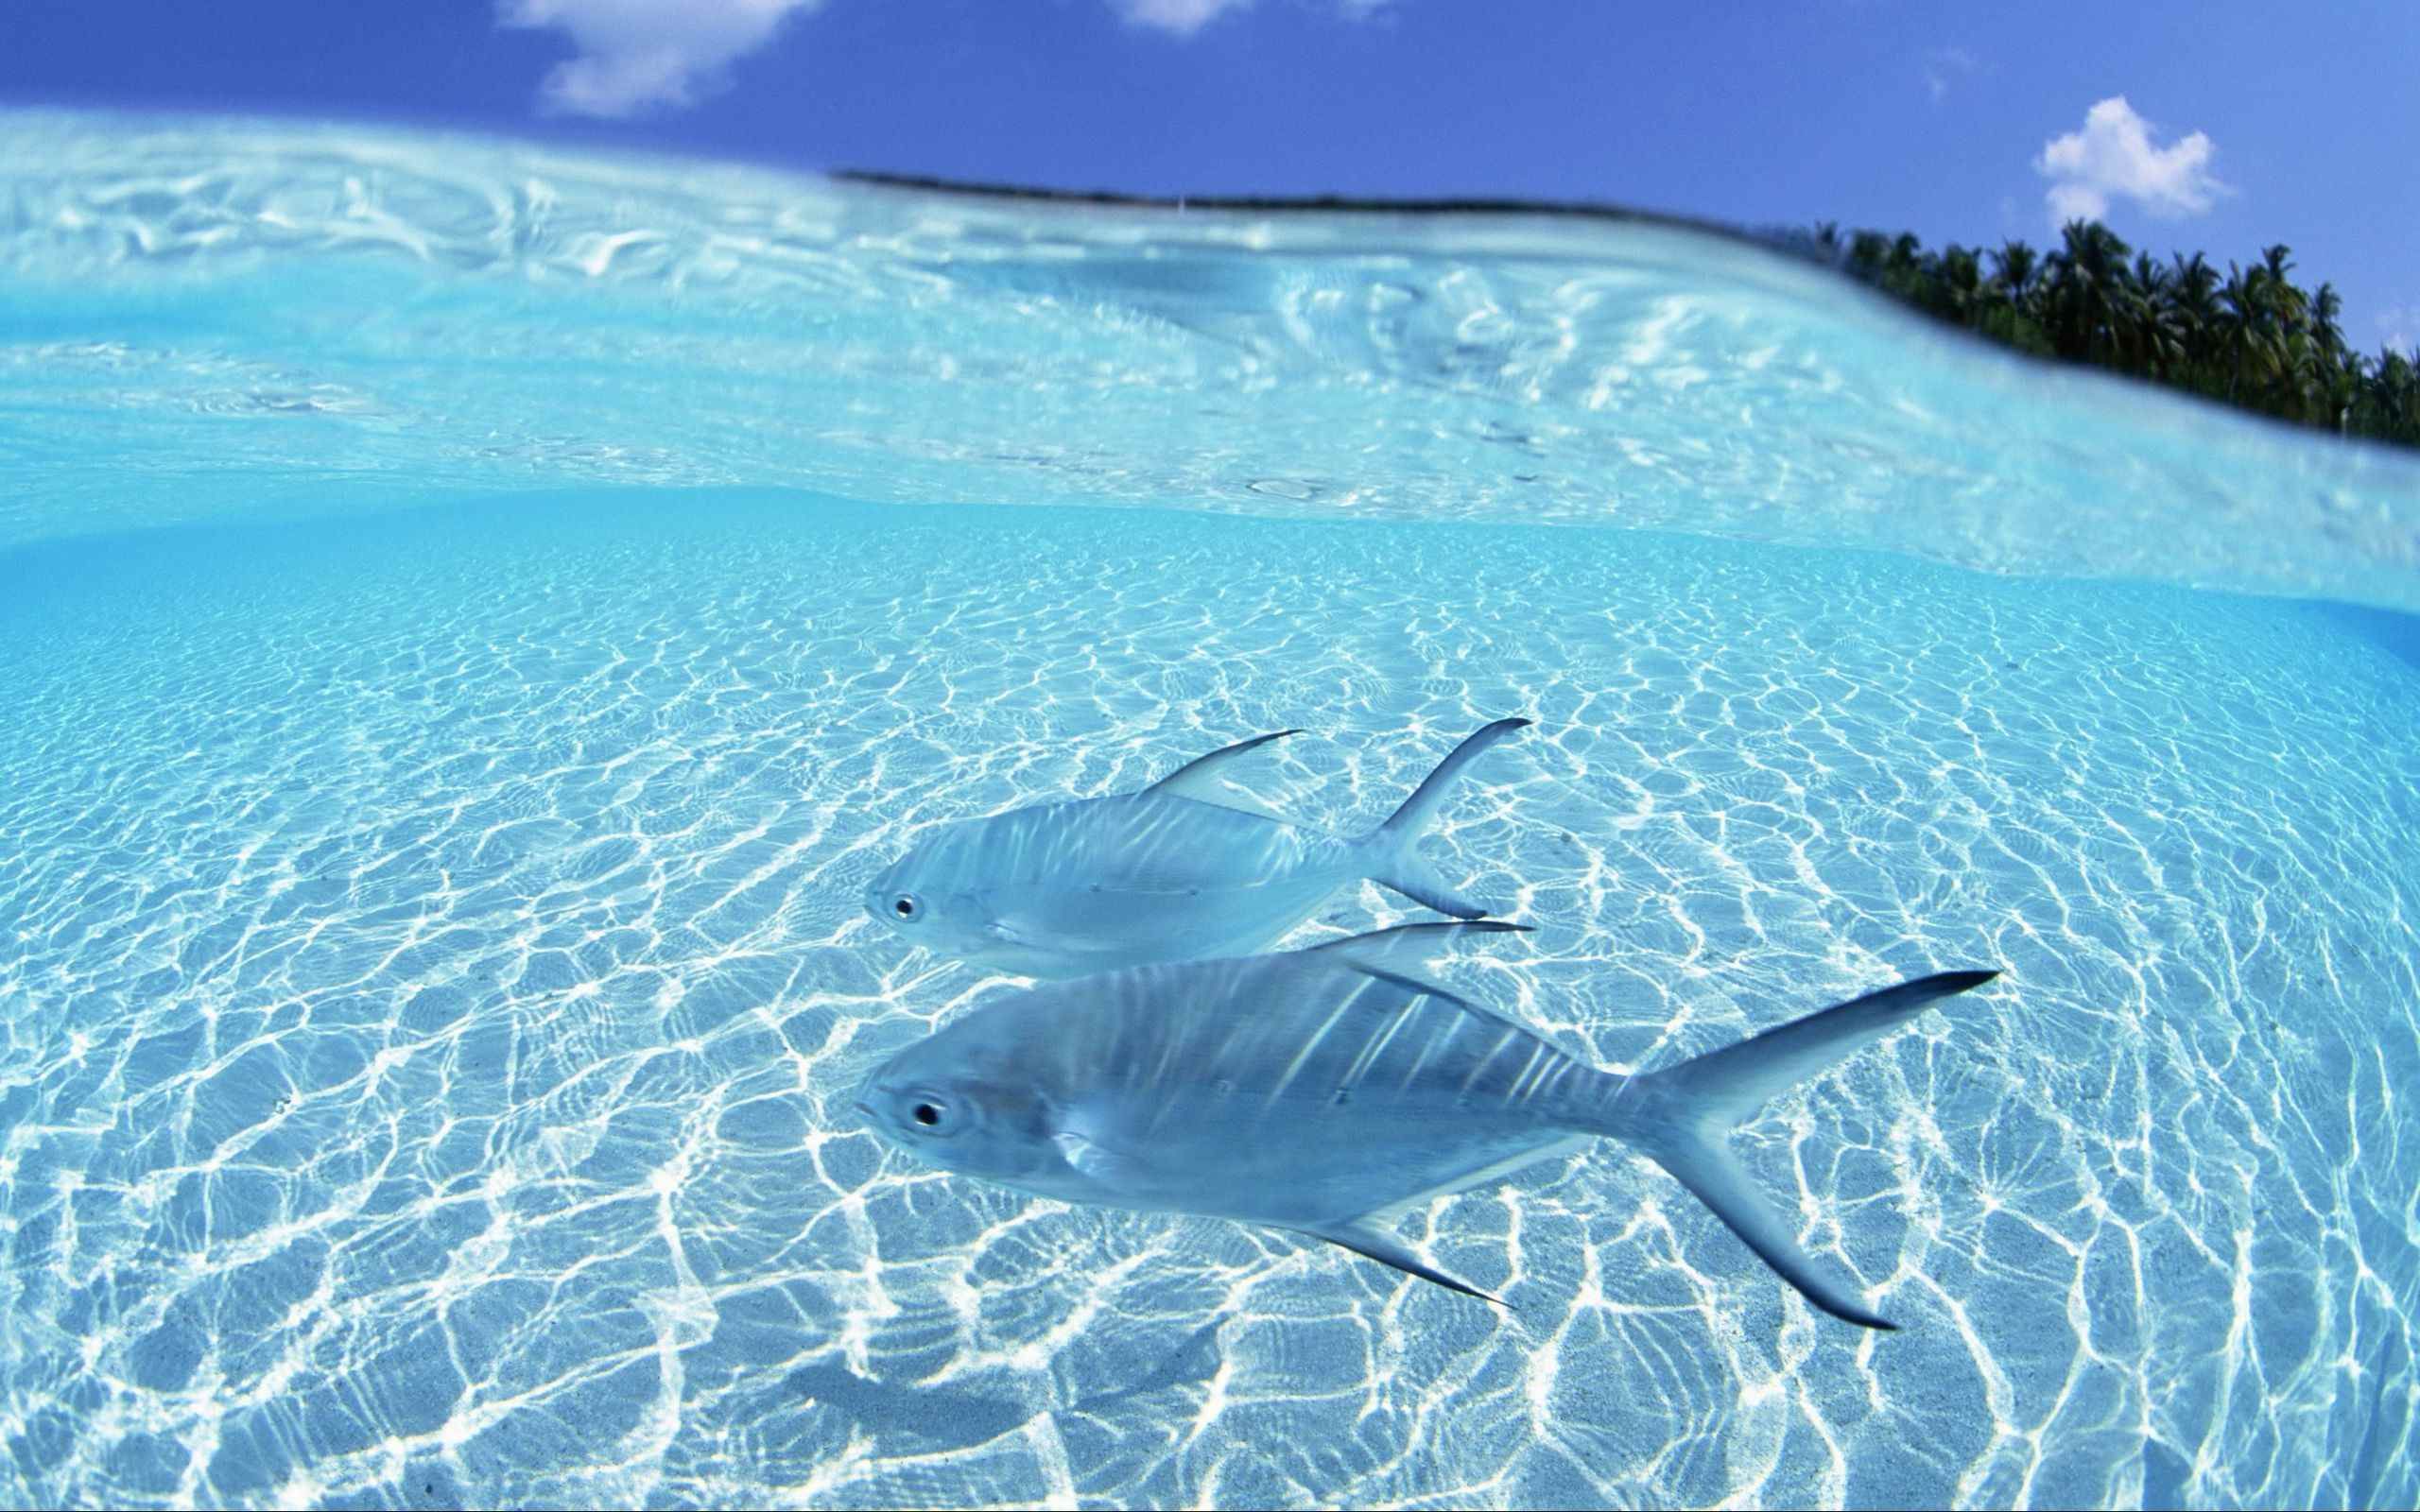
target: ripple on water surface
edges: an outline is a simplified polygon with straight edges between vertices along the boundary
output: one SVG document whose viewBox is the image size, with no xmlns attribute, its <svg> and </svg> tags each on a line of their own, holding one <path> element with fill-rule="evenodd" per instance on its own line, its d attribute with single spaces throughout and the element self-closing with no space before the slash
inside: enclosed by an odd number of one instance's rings
<svg viewBox="0 0 2420 1512">
<path fill-rule="evenodd" d="M 1164 210 L 922 194 L 725 164 L 573 152 L 524 143 L 320 124 L 0 110 L 0 545 L 164 524 L 375 512 L 442 493 L 627 486 L 803 487 L 873 502 L 1120 505 L 1331 518 L 1634 525 L 1790 544 L 1871 546 L 1994 571 L 2180 582 L 2420 609 L 2420 461 L 1956 336 L 1828 270 L 1748 241 L 1639 217 Z"/>
<path fill-rule="evenodd" d="M 2160 591 L 2012 583 L 1900 560 L 1613 533 L 1297 524 L 1057 511 L 873 510 L 799 498 L 650 494 L 473 507 L 338 526 L 172 533 L 27 549 L 0 562 L 0 680 L 24 716 L 0 723 L 0 1200 L 8 1248 L 0 1426 L 21 1499 L 42 1502 L 2410 1502 L 2415 1126 L 2394 1108 L 2415 1067 L 2412 674 L 2307 608 Z M 921 827 L 1035 799 L 1121 790 L 1241 735 L 1307 726 L 1267 758 L 1267 797 L 1314 823 L 1372 823 L 1478 722 L 1512 713 L 1540 727 L 1490 759 L 1432 840 L 1449 875 L 1541 927 L 1443 971 L 1600 1065 L 1662 1064 L 1923 968 L 1997 963 L 2010 974 L 1751 1125 L 1739 1146 L 1824 1261 L 1875 1288 L 1907 1331 L 1876 1339 L 1811 1314 L 1666 1178 L 1604 1144 L 1412 1217 L 1439 1263 L 1513 1302 L 1510 1314 L 1270 1234 L 1031 1202 L 886 1158 L 849 1103 L 875 1061 L 998 984 L 914 952 L 858 915 L 858 887 Z M 1303 937 L 1412 917 L 1369 886 L 1341 896 Z"/>
</svg>

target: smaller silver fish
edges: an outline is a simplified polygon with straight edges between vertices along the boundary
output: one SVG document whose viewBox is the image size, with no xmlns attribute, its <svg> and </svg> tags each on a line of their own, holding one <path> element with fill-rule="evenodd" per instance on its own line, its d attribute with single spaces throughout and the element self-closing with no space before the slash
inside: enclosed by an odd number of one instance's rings
<svg viewBox="0 0 2420 1512">
<path fill-rule="evenodd" d="M 1140 792 L 1023 808 L 940 828 L 883 872 L 863 896 L 870 915 L 938 953 L 1039 978 L 1064 978 L 1154 962 L 1248 954 L 1273 942 L 1308 918 L 1340 887 L 1367 877 L 1427 907 L 1468 920 L 1494 910 L 1457 895 L 1416 848 L 1460 776 L 1481 751 L 1530 723 L 1512 717 L 1489 724 L 1461 742 L 1387 821 L 1363 836 L 1338 836 L 1296 825 L 1226 788 L 1222 776 L 1236 758 L 1297 730 L 1262 735 L 1200 758 Z"/>
<path fill-rule="evenodd" d="M 1141 968 L 1046 986 L 991 1003 L 897 1054 L 868 1080 L 857 1106 L 884 1136 L 934 1165 L 1062 1201 L 1219 1217 L 1298 1230 L 1469 1296 L 1486 1295 L 1416 1259 L 1388 1231 L 1407 1210 L 1605 1136 L 1624 1142 L 1664 1166 L 1816 1308 L 1865 1328 L 1893 1328 L 1813 1263 L 1724 1144 L 1727 1133 L 1768 1100 L 1909 1022 L 1937 1001 L 1992 981 L 1995 971 L 1945 972 L 1869 994 L 1660 1072 L 1626 1077 L 1587 1067 L 1529 1032 L 1413 975 L 1422 958 L 1453 931 L 1512 931 L 1520 925 L 1483 923 L 1411 925 L 1283 954 Z"/>
</svg>

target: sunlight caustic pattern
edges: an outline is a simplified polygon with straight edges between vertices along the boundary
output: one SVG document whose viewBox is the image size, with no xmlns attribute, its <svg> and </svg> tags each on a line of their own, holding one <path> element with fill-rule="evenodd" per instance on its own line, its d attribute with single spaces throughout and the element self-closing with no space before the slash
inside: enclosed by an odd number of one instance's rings
<svg viewBox="0 0 2420 1512">
<path fill-rule="evenodd" d="M 789 497 L 655 494 L 36 548 L 13 558 L 0 677 L 43 716 L 0 733 L 0 1002 L 7 1332 L 0 1432 L 22 1497 L 49 1502 L 948 1502 L 2189 1501 L 2395 1503 L 2411 1497 L 2416 1129 L 2396 1101 L 2420 1067 L 2413 975 L 2410 670 L 2301 607 L 2162 591 L 2014 584 L 1900 560 L 1612 533 L 1255 522 L 1091 511 L 881 509 Z M 1484 715 L 1539 720 L 1479 775 L 1432 843 L 1458 882 L 1518 903 L 1540 933 L 1443 970 L 1599 1065 L 1661 1065 L 1899 974 L 1987 960 L 2009 977 L 1751 1125 L 1742 1146 L 1825 1261 L 1876 1288 L 1907 1331 L 1875 1339 L 1808 1312 L 1661 1175 L 1602 1145 L 1413 1218 L 1440 1263 L 1511 1300 L 1510 1315 L 1272 1234 L 1033 1203 L 887 1158 L 848 1105 L 872 1064 L 1004 982 L 933 959 L 862 919 L 857 890 L 921 826 L 1039 798 L 1122 789 L 1242 732 L 1311 726 L 1269 757 L 1267 794 L 1312 823 L 1367 825 Z M 1364 886 L 1298 939 L 1413 917 Z"/>
</svg>

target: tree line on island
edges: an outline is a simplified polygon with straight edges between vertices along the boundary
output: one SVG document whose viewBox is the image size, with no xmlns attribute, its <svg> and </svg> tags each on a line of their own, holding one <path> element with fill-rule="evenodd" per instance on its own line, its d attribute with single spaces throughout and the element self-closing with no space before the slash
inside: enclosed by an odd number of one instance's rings
<svg viewBox="0 0 2420 1512">
<path fill-rule="evenodd" d="M 2354 350 L 2340 325 L 2341 300 L 2329 283 L 2308 292 L 2293 283 L 2290 249 L 2273 245 L 2248 268 L 2230 263 L 2223 273 L 2199 252 L 2160 260 L 2133 249 L 2100 222 L 2078 220 L 2065 226 L 2061 246 L 2044 253 L 2018 240 L 1988 251 L 1956 245 L 1927 251 L 1914 235 L 1858 230 L 1843 240 L 1837 223 L 1785 234 L 1786 242 L 1938 318 L 2028 352 L 2132 374 L 2246 409 L 2350 436 L 2420 447 L 2420 355 L 2383 348 L 2375 356 Z"/>
</svg>

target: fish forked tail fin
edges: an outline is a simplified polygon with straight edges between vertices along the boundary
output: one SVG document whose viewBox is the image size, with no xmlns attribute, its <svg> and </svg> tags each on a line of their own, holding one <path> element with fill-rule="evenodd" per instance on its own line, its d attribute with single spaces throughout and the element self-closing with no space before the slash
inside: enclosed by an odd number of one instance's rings
<svg viewBox="0 0 2420 1512">
<path fill-rule="evenodd" d="M 1663 1071 L 1624 1080 L 1590 1125 L 1632 1144 L 1654 1160 L 1717 1214 L 1743 1242 L 1813 1305 L 1850 1323 L 1885 1331 L 1897 1327 L 1863 1307 L 1851 1293 L 1820 1272 L 1724 1143 L 1733 1129 L 1774 1095 L 1821 1073 L 1915 1018 L 1939 1000 L 1984 985 L 1998 974 L 1995 970 L 1939 973 L 1864 995 Z"/>
<path fill-rule="evenodd" d="M 1417 839 L 1430 828 L 1454 785 L 1472 762 L 1487 748 L 1533 723 L 1521 717 L 1496 720 L 1468 736 L 1449 753 L 1370 839 L 1381 855 L 1370 875 L 1382 885 L 1427 907 L 1465 920 L 1480 919 L 1495 910 L 1456 894 L 1434 866 L 1417 854 Z"/>
</svg>

